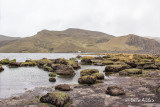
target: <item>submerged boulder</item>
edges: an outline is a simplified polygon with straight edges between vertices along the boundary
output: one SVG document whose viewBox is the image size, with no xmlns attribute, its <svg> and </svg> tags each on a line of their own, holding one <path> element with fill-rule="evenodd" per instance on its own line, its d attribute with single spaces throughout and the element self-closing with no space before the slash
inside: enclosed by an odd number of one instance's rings
<svg viewBox="0 0 160 107">
<path fill-rule="evenodd" d="M 119 72 L 119 75 L 124 76 L 129 76 L 135 74 L 142 74 L 142 70 L 140 69 L 126 69 L 124 70 Z"/>
<path fill-rule="evenodd" d="M 62 84 L 55 86 L 56 91 L 57 90 L 64 91 L 70 91 L 71 89 L 69 85 L 67 84 Z"/>
<path fill-rule="evenodd" d="M 110 86 L 105 89 L 105 93 L 110 95 L 113 96 L 125 95 L 125 93 L 123 89 L 117 86 Z"/>
<path fill-rule="evenodd" d="M 84 69 L 86 70 L 82 70 L 80 73 L 81 76 L 85 76 L 90 75 L 94 73 L 99 73 L 98 69 Z"/>
<path fill-rule="evenodd" d="M 4 71 L 4 69 L 0 63 L 0 72 Z"/>
<path fill-rule="evenodd" d="M 97 78 L 94 76 L 83 76 L 78 79 L 79 84 L 92 84 L 96 83 Z"/>
<path fill-rule="evenodd" d="M 70 96 L 69 98 L 68 94 L 61 92 L 54 92 L 52 93 L 48 93 L 40 98 L 40 101 L 43 103 L 47 103 L 52 104 L 57 107 L 64 107 L 64 105 L 68 103 L 69 101 L 70 103 Z"/>
</svg>

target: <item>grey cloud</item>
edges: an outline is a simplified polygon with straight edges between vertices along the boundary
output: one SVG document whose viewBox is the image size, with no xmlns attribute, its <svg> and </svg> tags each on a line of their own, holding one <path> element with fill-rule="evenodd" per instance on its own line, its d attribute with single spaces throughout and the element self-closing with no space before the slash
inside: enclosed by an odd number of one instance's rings
<svg viewBox="0 0 160 107">
<path fill-rule="evenodd" d="M 78 28 L 91 30 L 104 32 L 110 34 L 112 34 L 116 36 L 130 34 L 130 33 L 139 35 L 144 36 L 160 36 L 160 29 L 159 31 L 160 25 L 160 16 L 159 12 L 160 8 L 160 0 L 1 0 L 0 3 L 0 34 L 11 36 L 21 36 L 19 37 L 31 36 L 35 34 L 39 31 L 43 29 L 56 30 L 63 30 L 69 28 Z"/>
</svg>

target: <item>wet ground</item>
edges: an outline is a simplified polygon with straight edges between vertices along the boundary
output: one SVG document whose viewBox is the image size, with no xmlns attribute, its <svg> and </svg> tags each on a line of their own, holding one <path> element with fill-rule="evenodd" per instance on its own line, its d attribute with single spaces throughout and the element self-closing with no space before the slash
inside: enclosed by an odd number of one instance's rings
<svg viewBox="0 0 160 107">
<path fill-rule="evenodd" d="M 103 83 L 96 84 L 91 86 L 75 84 L 70 84 L 72 89 L 72 91 L 67 92 L 72 100 L 72 106 L 81 107 L 159 107 L 160 105 L 160 93 L 158 89 L 159 89 L 160 83 L 160 78 L 158 77 L 121 77 L 117 76 L 119 77 L 109 78 L 105 79 Z M 52 87 L 40 87 L 33 89 L 35 90 L 30 90 L 22 94 L 18 95 L 14 97 L 3 100 L 0 101 L 0 107 L 49 107 L 49 105 L 47 104 L 40 103 L 39 98 L 46 93 L 55 91 L 54 86 Z M 106 95 L 104 91 L 105 88 L 114 84 L 115 86 L 115 84 L 124 89 L 126 94 L 121 96 L 114 96 Z"/>
</svg>

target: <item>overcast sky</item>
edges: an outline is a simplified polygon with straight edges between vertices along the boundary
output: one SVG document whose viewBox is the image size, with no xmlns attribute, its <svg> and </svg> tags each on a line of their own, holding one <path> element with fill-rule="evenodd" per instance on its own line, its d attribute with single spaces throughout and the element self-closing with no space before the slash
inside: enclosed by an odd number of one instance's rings
<svg viewBox="0 0 160 107">
<path fill-rule="evenodd" d="M 0 0 L 0 34 L 8 36 L 18 36 L 22 37 L 31 36 L 35 34 L 39 31 L 43 29 L 54 30 L 63 30 L 69 28 L 78 28 L 90 30 L 99 31 L 118 36 L 129 34 L 136 34 L 142 36 L 151 36 L 156 37 L 154 36 L 160 37 L 160 0 Z"/>
</svg>

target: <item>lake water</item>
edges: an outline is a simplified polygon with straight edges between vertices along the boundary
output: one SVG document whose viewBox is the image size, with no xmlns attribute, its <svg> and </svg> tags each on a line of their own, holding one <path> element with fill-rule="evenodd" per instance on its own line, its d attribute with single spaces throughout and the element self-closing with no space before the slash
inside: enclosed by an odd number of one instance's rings
<svg viewBox="0 0 160 107">
<path fill-rule="evenodd" d="M 5 98 L 7 98 L 15 95 L 18 93 L 22 93 L 28 90 L 34 89 L 35 87 L 39 87 L 52 86 L 58 84 L 64 84 L 62 83 L 71 84 L 76 84 L 78 83 L 78 79 L 80 76 L 80 71 L 84 69 L 97 69 L 101 72 L 103 72 L 104 68 L 104 66 L 91 66 L 83 65 L 81 69 L 77 70 L 75 70 L 76 75 L 74 77 L 70 78 L 64 78 L 56 77 L 56 82 L 50 82 L 48 81 L 49 77 L 49 75 L 48 77 L 49 72 L 43 70 L 38 68 L 39 67 L 28 67 L 10 68 L 6 67 L 8 66 L 3 66 L 5 70 L 2 72 L 0 72 L 0 99 Z M 77 53 L 0 53 L 0 59 L 8 58 L 11 59 L 17 59 L 17 62 L 22 62 L 28 59 L 36 59 L 34 60 L 45 58 L 51 59 L 60 58 L 64 58 L 68 59 L 74 57 L 75 57 L 79 54 Z M 105 78 L 107 78 L 106 76 Z"/>
</svg>

